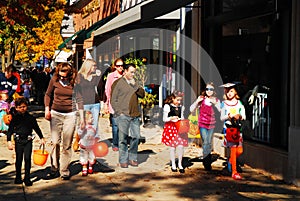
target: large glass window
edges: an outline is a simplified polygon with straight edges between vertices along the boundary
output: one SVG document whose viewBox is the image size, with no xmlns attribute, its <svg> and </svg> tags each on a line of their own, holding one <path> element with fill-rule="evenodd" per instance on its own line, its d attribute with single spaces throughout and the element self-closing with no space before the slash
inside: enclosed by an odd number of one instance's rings
<svg viewBox="0 0 300 201">
<path fill-rule="evenodd" d="M 222 26 L 222 48 L 222 65 L 221 65 L 223 76 L 225 82 L 234 82 L 239 83 L 239 94 L 246 108 L 247 118 L 246 127 L 244 132 L 246 136 L 252 139 L 269 143 L 271 138 L 270 135 L 271 121 L 269 104 L 271 100 L 269 95 L 270 81 L 272 78 L 270 73 L 271 69 L 269 54 L 270 53 L 271 31 L 272 27 L 273 15 L 264 15 L 266 16 L 253 17 L 248 19 L 238 20 L 233 22 L 227 23 Z M 258 89 L 258 95 L 253 104 L 249 106 L 248 101 L 252 89 Z"/>
</svg>

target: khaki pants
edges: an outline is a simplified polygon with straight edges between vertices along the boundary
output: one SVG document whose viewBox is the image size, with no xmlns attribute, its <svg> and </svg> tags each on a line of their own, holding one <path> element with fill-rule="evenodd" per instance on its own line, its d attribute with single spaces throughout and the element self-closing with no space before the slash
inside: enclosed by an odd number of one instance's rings
<svg viewBox="0 0 300 201">
<path fill-rule="evenodd" d="M 68 168 L 71 161 L 72 149 L 71 150 L 73 135 L 75 130 L 76 122 L 76 112 L 65 113 L 61 113 L 51 110 L 51 119 L 50 124 L 51 132 L 52 148 L 50 156 L 51 160 L 51 171 L 60 171 L 61 176 L 69 176 L 70 172 Z M 62 141 L 62 150 L 60 150 L 60 145 Z"/>
</svg>

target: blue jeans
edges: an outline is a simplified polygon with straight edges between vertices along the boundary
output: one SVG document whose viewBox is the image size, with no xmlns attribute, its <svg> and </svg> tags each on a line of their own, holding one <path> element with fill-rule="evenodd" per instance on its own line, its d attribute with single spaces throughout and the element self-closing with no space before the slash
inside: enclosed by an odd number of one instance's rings
<svg viewBox="0 0 300 201">
<path fill-rule="evenodd" d="M 212 128 L 213 129 L 200 128 L 200 133 L 202 140 L 203 146 L 202 144 L 203 148 L 203 158 L 204 158 L 211 153 L 212 149 L 212 143 L 213 133 L 214 129 Z"/>
<path fill-rule="evenodd" d="M 118 126 L 116 122 L 116 118 L 112 116 L 114 115 L 112 114 L 110 114 L 111 121 L 112 127 L 112 147 L 119 147 L 119 141 L 118 130 Z"/>
<path fill-rule="evenodd" d="M 125 115 L 121 115 L 117 117 L 116 118 L 117 123 L 119 130 L 119 162 L 122 163 L 128 163 L 128 160 L 132 160 L 137 161 L 137 155 L 138 147 L 140 136 L 140 121 L 138 117 L 130 117 Z M 129 136 L 129 132 L 130 132 L 130 137 L 132 138 L 130 141 L 130 148 L 128 151 L 128 144 L 127 140 Z"/>
<path fill-rule="evenodd" d="M 100 107 L 100 103 L 97 103 L 93 104 L 88 104 L 84 105 L 84 110 L 86 111 L 90 110 L 93 116 L 93 126 L 96 130 L 96 138 L 100 138 L 100 136 L 98 132 L 98 123 L 99 117 Z"/>
</svg>

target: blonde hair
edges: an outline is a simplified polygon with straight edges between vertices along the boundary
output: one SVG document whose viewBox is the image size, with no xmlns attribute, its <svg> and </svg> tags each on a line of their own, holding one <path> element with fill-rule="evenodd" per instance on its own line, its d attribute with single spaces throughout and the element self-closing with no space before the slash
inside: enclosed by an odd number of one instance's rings
<svg viewBox="0 0 300 201">
<path fill-rule="evenodd" d="M 77 72 L 80 74 L 85 78 L 83 79 L 87 79 L 87 78 L 93 67 L 96 63 L 96 61 L 92 59 L 86 59 L 83 63 L 79 71 Z"/>
</svg>

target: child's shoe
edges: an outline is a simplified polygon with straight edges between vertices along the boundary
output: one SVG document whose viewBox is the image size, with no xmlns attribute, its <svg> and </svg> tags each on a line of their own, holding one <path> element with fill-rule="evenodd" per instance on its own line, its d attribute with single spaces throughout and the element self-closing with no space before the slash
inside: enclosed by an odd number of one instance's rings
<svg viewBox="0 0 300 201">
<path fill-rule="evenodd" d="M 235 180 L 242 180 L 242 176 L 238 173 L 236 173 L 232 175 L 232 178 Z"/>
<path fill-rule="evenodd" d="M 88 174 L 93 174 L 93 166 L 90 165 L 88 169 Z"/>
<path fill-rule="evenodd" d="M 33 182 L 29 179 L 25 179 L 27 180 L 24 180 L 25 185 L 28 186 L 32 186 L 33 184 Z"/>
<path fill-rule="evenodd" d="M 174 168 L 174 170 L 171 166 L 171 171 L 173 172 L 177 172 L 177 168 Z"/>
<path fill-rule="evenodd" d="M 87 166 L 85 164 L 82 168 L 82 176 L 87 176 L 88 174 Z"/>
<path fill-rule="evenodd" d="M 183 174 L 184 172 L 185 174 L 185 172 L 184 168 L 179 168 L 179 172 Z"/>
<path fill-rule="evenodd" d="M 86 170 L 82 170 L 82 176 L 87 176 L 88 174 L 87 170 L 85 169 Z"/>
<path fill-rule="evenodd" d="M 23 182 L 21 178 L 15 178 L 14 183 L 15 184 L 22 184 Z"/>
</svg>

